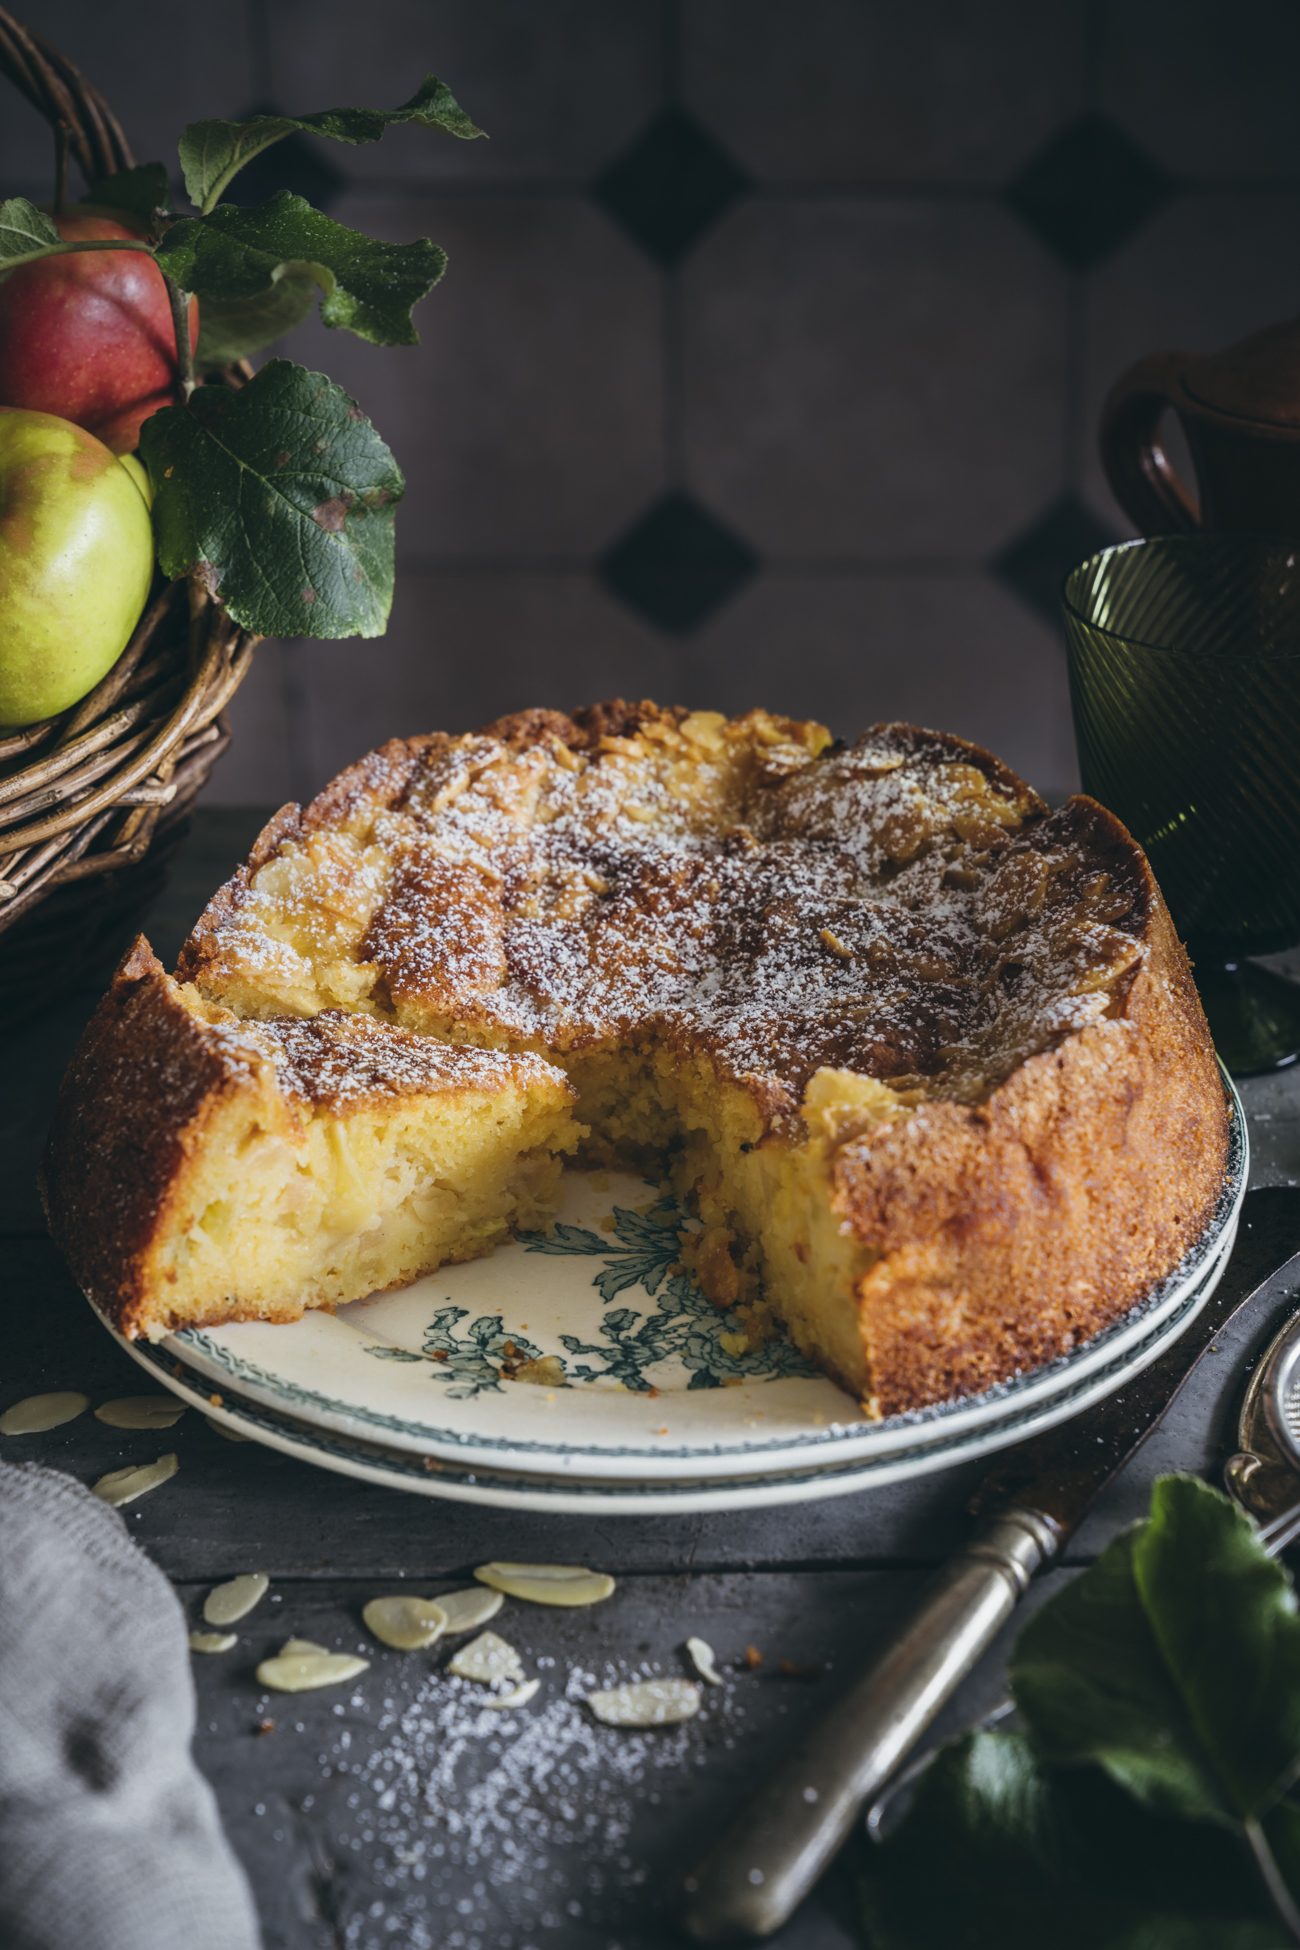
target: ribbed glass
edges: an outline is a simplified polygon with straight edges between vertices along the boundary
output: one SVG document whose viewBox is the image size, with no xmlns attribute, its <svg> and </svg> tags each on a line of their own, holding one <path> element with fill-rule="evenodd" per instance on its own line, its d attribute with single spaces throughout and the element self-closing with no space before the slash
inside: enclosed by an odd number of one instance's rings
<svg viewBox="0 0 1300 1950">
<path fill-rule="evenodd" d="M 1263 954 L 1300 942 L 1300 547 L 1243 536 L 1188 535 L 1135 541 L 1105 550 L 1072 570 L 1064 586 L 1072 706 L 1084 789 L 1118 814 L 1145 848 L 1181 933 L 1203 951 L 1225 956 Z"/>
</svg>

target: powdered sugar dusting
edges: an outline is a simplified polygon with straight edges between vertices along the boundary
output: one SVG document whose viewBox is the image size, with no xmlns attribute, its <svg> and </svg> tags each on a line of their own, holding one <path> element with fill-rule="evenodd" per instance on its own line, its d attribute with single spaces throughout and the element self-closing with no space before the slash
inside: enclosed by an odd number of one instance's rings
<svg viewBox="0 0 1300 1950">
<path fill-rule="evenodd" d="M 731 1693 L 712 1695 L 700 1720 L 644 1731 L 599 1726 L 583 1702 L 589 1693 L 623 1680 L 661 1676 L 653 1664 L 564 1668 L 541 1656 L 542 1693 L 527 1706 L 506 1717 L 484 1705 L 481 1688 L 441 1675 L 431 1676 L 410 1701 L 383 1706 L 375 1750 L 352 1762 L 347 1752 L 321 1756 L 323 1772 L 346 1775 L 354 1785 L 347 1804 L 365 1811 L 340 1845 L 364 1849 L 370 1878 L 382 1895 L 369 1916 L 349 1916 L 340 1939 L 352 1950 L 373 1950 L 396 1941 L 414 1950 L 484 1950 L 501 1942 L 525 1944 L 565 1926 L 607 1924 L 615 1942 L 650 1873 L 634 1838 L 638 1812 L 654 1805 L 708 1756 L 708 1737 L 740 1712 Z M 449 1881 L 471 1888 L 454 1920 L 436 1894 Z"/>
<path fill-rule="evenodd" d="M 698 1050 L 758 1090 L 775 1115 L 794 1111 L 817 1068 L 847 1069 L 888 1082 L 904 1096 L 977 1099 L 1031 1053 L 1102 1013 L 1140 955 L 1141 885 L 1133 857 L 1080 801 L 1050 815 L 1018 779 L 957 740 L 898 726 L 879 727 L 845 750 L 828 750 L 820 728 L 755 713 L 738 720 L 645 707 L 597 707 L 570 720 L 537 713 L 484 734 L 391 747 L 373 779 L 364 760 L 246 882 L 216 900 L 186 953 L 205 992 L 259 1014 L 315 1014 L 331 1002 L 380 1015 L 425 1035 L 562 1052 L 630 1038 Z"/>
<path fill-rule="evenodd" d="M 536 1083 L 548 1076 L 559 1086 L 563 1074 L 528 1052 L 508 1053 L 440 1042 L 370 1017 L 331 1011 L 310 1019 L 280 1018 L 264 1023 L 242 1024 L 226 1033 L 263 1051 L 275 1063 L 283 1089 L 312 1103 L 342 1104 L 370 1097 L 467 1090 L 496 1091 L 511 1083 Z"/>
</svg>

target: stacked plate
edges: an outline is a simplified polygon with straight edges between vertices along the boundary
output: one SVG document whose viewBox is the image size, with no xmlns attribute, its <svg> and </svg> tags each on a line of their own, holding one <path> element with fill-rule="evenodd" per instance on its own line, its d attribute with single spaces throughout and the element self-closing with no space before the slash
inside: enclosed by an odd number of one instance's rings
<svg viewBox="0 0 1300 1950">
<path fill-rule="evenodd" d="M 570 1174 L 558 1225 L 468 1265 L 449 1267 L 411 1286 L 285 1327 L 253 1324 L 179 1332 L 157 1347 L 122 1343 L 161 1384 L 239 1433 L 328 1469 L 421 1494 L 528 1510 L 618 1513 L 727 1510 L 812 1500 L 900 1480 L 991 1452 L 1079 1411 L 1129 1380 L 1186 1326 L 1215 1287 L 1231 1247 L 1246 1182 L 1248 1150 L 1241 1105 L 1232 1092 L 1233 1136 L 1223 1193 L 1214 1221 L 1180 1267 L 1123 1320 L 1052 1365 L 1020 1375 L 986 1394 L 876 1423 L 780 1339 L 752 1347 L 676 1267 L 681 1216 L 658 1189 L 619 1174 Z"/>
</svg>

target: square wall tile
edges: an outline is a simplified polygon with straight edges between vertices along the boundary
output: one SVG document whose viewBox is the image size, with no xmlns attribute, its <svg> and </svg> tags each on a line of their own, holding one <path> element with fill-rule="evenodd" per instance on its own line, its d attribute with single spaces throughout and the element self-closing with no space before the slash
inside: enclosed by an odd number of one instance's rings
<svg viewBox="0 0 1300 1950">
<path fill-rule="evenodd" d="M 288 684 L 287 660 L 291 653 L 281 642 L 269 641 L 257 646 L 249 672 L 227 710 L 232 733 L 231 743 L 213 771 L 203 794 L 204 805 L 278 805 L 297 796 L 301 771 L 297 746 L 303 730 L 293 722 Z"/>
<path fill-rule="evenodd" d="M 1166 350 L 1210 353 L 1297 311 L 1294 239 L 1300 230 L 1300 193 L 1213 194 L 1206 192 L 1180 197 L 1089 280 L 1087 297 L 1084 486 L 1101 519 L 1131 533 L 1132 526 L 1112 499 L 1101 468 L 1097 432 L 1102 403 L 1110 386 L 1139 357 Z M 1187 451 L 1177 436 L 1177 421 L 1167 420 L 1174 462 L 1185 468 Z"/>
<path fill-rule="evenodd" d="M 904 720 L 957 733 L 991 749 L 1048 795 L 1059 796 L 1074 786 L 1075 772 L 1064 655 L 1059 640 L 1047 625 L 984 574 L 961 572 L 944 575 L 885 571 L 860 575 L 794 575 L 776 571 L 761 577 L 687 647 L 688 701 L 737 713 L 758 704 L 770 709 L 826 722 L 838 735 L 850 737 L 876 721 Z"/>
<path fill-rule="evenodd" d="M 690 110 L 760 179 L 785 183 L 999 183 L 1083 106 L 1084 0 L 1000 0 L 991 8 L 963 0 L 930 0 L 923 6 L 863 4 L 863 0 L 803 0 L 794 14 L 787 0 L 698 0 L 682 7 L 683 93 Z"/>
<path fill-rule="evenodd" d="M 400 241 L 429 235 L 450 253 L 446 277 L 416 311 L 419 347 L 377 348 L 316 324 L 300 330 L 284 347 L 291 357 L 326 371 L 355 395 L 392 446 L 409 484 L 398 518 L 399 547 L 409 558 L 461 554 L 590 557 L 638 514 L 661 483 L 664 462 L 659 274 L 598 210 L 567 197 L 383 201 L 355 196 L 335 208 L 338 221 Z"/>
<path fill-rule="evenodd" d="M 14 11 L 35 31 L 71 60 L 105 97 L 140 160 L 162 160 L 175 170 L 177 140 L 188 122 L 204 117 L 237 116 L 245 111 L 256 90 L 246 7 L 234 6 L 216 18 L 200 8 L 170 5 L 167 0 L 44 0 L 24 5 L 20 0 Z M 42 120 L 22 103 L 7 81 L 0 80 L 0 178 L 16 188 L 26 183 L 45 201 L 53 191 L 53 143 Z"/>
<path fill-rule="evenodd" d="M 480 0 L 369 0 L 362 17 L 349 5 L 321 6 L 318 0 L 268 0 L 273 96 L 290 111 L 312 110 L 343 102 L 379 107 L 406 101 L 426 71 L 439 74 L 490 140 L 467 142 L 414 127 L 394 128 L 379 144 L 335 151 L 354 180 L 392 179 L 477 183 L 544 179 L 583 184 L 659 108 L 664 88 L 665 0 Z"/>
<path fill-rule="evenodd" d="M 401 574 L 389 635 L 374 643 L 295 644 L 287 652 L 309 739 L 310 791 L 363 752 L 389 738 L 436 730 L 466 731 L 507 712 L 534 706 L 562 708 L 620 695 L 675 702 L 682 692 L 686 666 L 678 643 L 641 624 L 584 573 L 489 574 L 467 570 Z"/>
<path fill-rule="evenodd" d="M 740 205 L 688 262 L 683 273 L 686 486 L 771 558 L 888 560 L 897 557 L 981 560 L 1031 520 L 1063 487 L 1067 277 L 1009 214 L 984 199 L 776 199 Z"/>
<path fill-rule="evenodd" d="M 1115 0 L 1101 0 L 1102 104 L 1172 173 L 1192 180 L 1300 176 L 1300 117 L 1297 113 L 1296 78 L 1300 68 L 1300 7 L 1287 0 Z"/>
</svg>

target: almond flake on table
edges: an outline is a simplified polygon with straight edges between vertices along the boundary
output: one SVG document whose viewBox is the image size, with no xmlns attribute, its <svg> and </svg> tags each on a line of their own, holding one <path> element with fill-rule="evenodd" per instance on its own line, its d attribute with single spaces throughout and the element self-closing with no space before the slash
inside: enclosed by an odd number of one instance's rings
<svg viewBox="0 0 1300 1950">
<path fill-rule="evenodd" d="M 455 1676 L 494 1688 L 521 1684 L 525 1677 L 523 1666 L 515 1647 L 493 1632 L 487 1630 L 459 1650 L 448 1663 L 447 1670 Z"/>
<path fill-rule="evenodd" d="M 82 1414 L 89 1405 L 89 1397 L 73 1390 L 33 1395 L 19 1400 L 0 1415 L 0 1436 L 21 1436 L 44 1433 L 66 1424 Z"/>
<path fill-rule="evenodd" d="M 455 1636 L 474 1630 L 487 1623 L 501 1610 L 504 1600 L 502 1592 L 482 1586 L 476 1586 L 440 1594 L 435 1601 L 445 1618 L 443 1630 L 445 1636 Z"/>
<path fill-rule="evenodd" d="M 581 1566 L 494 1562 L 476 1568 L 473 1575 L 480 1582 L 511 1597 L 536 1604 L 570 1608 L 583 1607 L 605 1601 L 616 1589 L 613 1577 Z"/>
<path fill-rule="evenodd" d="M 446 1628 L 446 1614 L 437 1602 L 405 1594 L 374 1598 L 363 1607 L 362 1617 L 367 1630 L 382 1643 L 396 1650 L 407 1651 L 423 1650 L 434 1644 Z"/>
<path fill-rule="evenodd" d="M 155 1489 L 175 1475 L 180 1465 L 176 1452 L 169 1452 L 150 1463 L 125 1467 L 108 1473 L 92 1484 L 92 1493 L 113 1507 L 120 1507 Z"/>
<path fill-rule="evenodd" d="M 332 1653 L 316 1647 L 306 1650 L 289 1650 L 295 1641 L 289 1641 L 279 1654 L 262 1661 L 256 1668 L 256 1678 L 269 1690 L 292 1693 L 318 1689 L 346 1682 L 369 1669 L 369 1661 L 356 1655 Z"/>
<path fill-rule="evenodd" d="M 237 1634 L 229 1632 L 215 1632 L 193 1631 L 189 1634 L 189 1646 L 192 1651 L 204 1654 L 219 1654 L 231 1650 L 238 1642 Z"/>
<path fill-rule="evenodd" d="M 253 1439 L 232 1427 L 224 1425 L 212 1417 L 205 1415 L 204 1419 L 207 1426 L 217 1434 L 227 1440 L 234 1443 L 248 1443 Z"/>
<path fill-rule="evenodd" d="M 168 1429 L 174 1426 L 186 1411 L 186 1404 L 169 1395 L 148 1395 L 112 1399 L 95 1408 L 94 1417 L 103 1424 L 118 1429 L 143 1431 Z"/>
<path fill-rule="evenodd" d="M 504 1694 L 489 1694 L 483 1701 L 484 1706 L 497 1710 L 506 1710 L 524 1706 L 534 1697 L 540 1688 L 541 1678 L 533 1677 Z"/>
<path fill-rule="evenodd" d="M 207 1624 L 217 1627 L 226 1627 L 244 1618 L 261 1600 L 269 1588 L 269 1577 L 261 1572 L 240 1575 L 214 1587 L 209 1593 L 204 1603 L 203 1615 Z"/>
<path fill-rule="evenodd" d="M 712 1686 L 722 1686 L 724 1682 L 716 1667 L 714 1650 L 707 1642 L 699 1637 L 691 1636 L 685 1642 L 685 1650 L 699 1677 L 706 1683 Z"/>
<path fill-rule="evenodd" d="M 677 1678 L 656 1678 L 643 1681 L 627 1683 L 587 1695 L 587 1705 L 598 1720 L 610 1726 L 642 1729 L 675 1724 L 694 1717 L 699 1711 L 701 1700 L 700 1687 L 693 1682 Z"/>
</svg>

